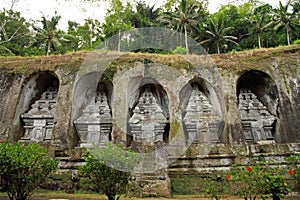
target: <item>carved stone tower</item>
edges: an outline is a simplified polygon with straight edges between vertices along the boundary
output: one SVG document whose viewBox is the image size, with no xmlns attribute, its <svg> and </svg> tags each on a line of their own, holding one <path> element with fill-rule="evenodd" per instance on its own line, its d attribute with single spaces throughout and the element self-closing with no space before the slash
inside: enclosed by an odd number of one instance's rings
<svg viewBox="0 0 300 200">
<path fill-rule="evenodd" d="M 239 108 L 242 122 L 243 130 L 244 135 L 246 142 L 252 143 L 256 143 L 260 141 L 274 141 L 274 137 L 272 134 L 273 129 L 273 125 L 275 121 L 275 116 L 272 115 L 262 103 L 258 100 L 256 95 L 252 91 L 248 89 L 241 89 L 239 96 Z"/>
<path fill-rule="evenodd" d="M 49 87 L 41 96 L 41 98 L 34 103 L 31 107 L 33 107 L 26 113 L 21 115 L 21 119 L 24 121 L 25 125 L 24 124 L 25 133 L 21 140 L 22 141 L 32 141 L 37 142 L 50 141 L 52 138 L 52 131 L 54 123 L 54 116 L 56 108 L 57 98 L 57 87 Z"/>
<path fill-rule="evenodd" d="M 163 137 L 165 129 L 167 122 L 167 118 L 164 116 L 163 111 L 152 92 L 151 92 L 149 88 L 145 88 L 147 89 L 142 93 L 138 103 L 134 109 L 132 117 L 129 120 L 129 125 L 131 129 L 131 133 L 133 137 L 133 146 L 137 147 L 138 146 L 155 146 L 163 144 Z"/>
<path fill-rule="evenodd" d="M 186 131 L 187 143 L 189 144 L 193 143 L 198 144 L 206 144 L 217 143 L 219 140 L 219 123 L 221 122 L 221 118 L 215 113 L 212 106 L 205 95 L 199 89 L 198 84 L 193 84 L 192 92 L 189 98 L 187 106 L 185 112 L 186 113 L 183 119 Z"/>
<path fill-rule="evenodd" d="M 82 147 L 93 147 L 93 144 L 101 146 L 102 145 L 110 140 L 110 136 L 112 127 L 112 120 L 111 111 L 108 102 L 107 96 L 105 91 L 102 87 L 98 92 L 95 100 L 91 103 L 83 110 L 83 114 L 76 120 L 74 122 L 77 131 L 79 135 L 81 144 L 79 145 Z"/>
</svg>

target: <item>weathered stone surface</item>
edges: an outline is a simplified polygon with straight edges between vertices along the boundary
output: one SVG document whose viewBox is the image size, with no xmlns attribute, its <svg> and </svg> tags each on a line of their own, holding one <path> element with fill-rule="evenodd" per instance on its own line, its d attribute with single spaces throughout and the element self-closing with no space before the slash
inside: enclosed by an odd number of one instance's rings
<svg viewBox="0 0 300 200">
<path fill-rule="evenodd" d="M 57 86 L 48 88 L 42 95 L 41 98 L 34 103 L 31 107 L 32 107 L 27 113 L 20 115 L 25 124 L 24 126 L 25 132 L 24 136 L 20 139 L 23 141 L 30 140 L 35 142 L 39 142 L 48 141 L 52 139 L 52 131 L 54 123 L 54 117 L 56 109 L 57 97 Z"/>
<path fill-rule="evenodd" d="M 270 113 L 267 109 L 257 98 L 257 96 L 248 89 L 241 89 L 239 96 L 239 108 L 241 116 L 243 131 L 246 142 L 255 142 L 270 141 L 274 141 L 273 131 L 274 127 L 273 126 L 276 118 L 272 115 Z"/>
<path fill-rule="evenodd" d="M 74 121 L 77 131 L 80 137 L 80 147 L 93 147 L 94 144 L 99 146 L 103 145 L 107 142 L 109 142 L 111 137 L 112 120 L 111 111 L 108 103 L 107 94 L 102 87 L 97 93 L 95 100 L 90 103 L 83 111 L 83 113 L 78 119 Z"/>
<path fill-rule="evenodd" d="M 197 84 L 193 84 L 193 89 L 188 101 L 187 107 L 185 110 L 185 115 L 183 119 L 184 124 L 186 128 L 187 139 L 187 143 L 190 144 L 194 143 L 195 144 L 215 144 L 219 142 L 219 126 L 221 119 L 214 111 L 212 106 L 205 95 L 199 90 L 199 86 Z"/>
<path fill-rule="evenodd" d="M 139 99 L 138 103 L 134 109 L 132 117 L 129 119 L 130 131 L 133 137 L 133 141 L 135 148 L 139 149 L 139 146 L 147 145 L 152 146 L 156 146 L 160 145 L 164 142 L 163 137 L 167 120 L 166 116 L 164 116 L 163 111 L 160 104 L 159 106 L 156 99 L 148 86 L 145 91 L 141 95 Z"/>
<path fill-rule="evenodd" d="M 130 123 L 134 124 L 135 120 L 140 118 L 133 117 L 135 109 L 136 115 L 141 114 L 137 107 L 141 89 L 146 84 L 152 84 L 157 89 L 155 95 L 157 104 L 161 106 L 164 118 L 168 121 L 165 130 L 170 133 L 163 138 L 165 145 L 169 145 L 169 154 L 170 172 L 183 171 L 193 171 L 212 172 L 218 170 L 227 170 L 231 164 L 246 163 L 252 159 L 261 158 L 268 160 L 274 159 L 280 163 L 291 154 L 300 152 L 299 144 L 300 140 L 300 61 L 300 52 L 299 47 L 289 47 L 290 50 L 272 50 L 267 54 L 266 50 L 234 54 L 214 55 L 216 64 L 201 62 L 202 57 L 193 56 L 184 56 L 188 62 L 183 62 L 175 55 L 164 56 L 160 55 L 130 54 L 122 60 L 122 55 L 110 68 L 113 75 L 106 77 L 112 83 L 107 94 L 110 106 L 111 121 L 112 129 L 111 138 L 113 142 L 124 145 L 128 144 L 127 134 L 130 129 Z M 85 71 L 82 78 L 75 78 L 78 74 L 73 68 L 69 68 L 62 62 L 51 68 L 43 69 L 43 63 L 39 61 L 40 68 L 33 73 L 27 74 L 19 74 L 12 71 L 2 70 L 0 74 L 0 118 L 0 140 L 9 137 L 15 141 L 21 139 L 25 132 L 22 125 L 21 115 L 27 112 L 32 104 L 38 100 L 38 96 L 45 92 L 46 83 L 50 74 L 57 78 L 60 87 L 57 94 L 56 111 L 53 117 L 53 126 L 52 137 L 48 141 L 59 145 L 62 150 L 71 149 L 78 151 L 75 147 L 80 145 L 81 140 L 73 122 L 83 116 L 84 110 L 95 103 L 97 87 L 103 71 L 95 71 L 102 63 L 86 62 L 85 65 L 93 65 L 94 71 L 90 73 Z M 203 137 L 198 137 L 198 144 L 190 147 L 185 147 L 185 133 L 195 131 L 195 124 L 201 124 L 204 120 L 206 124 L 198 127 L 206 127 L 203 135 L 213 134 L 207 138 Z M 189 83 L 198 83 L 202 88 L 203 94 L 198 94 L 199 104 L 189 103 L 190 93 L 182 92 Z M 254 102 L 243 103 L 241 89 L 249 89 L 257 98 L 254 108 L 255 114 L 248 116 L 246 107 Z M 82 159 L 72 159 L 67 155 L 61 157 L 61 167 L 69 171 L 84 163 Z M 209 128 L 212 122 L 211 130 L 216 128 L 217 122 L 210 119 L 217 119 L 223 122 L 224 128 L 220 128 L 219 144 L 215 145 L 216 138 Z M 31 58 L 23 58 L 28 66 L 36 66 L 36 60 Z M 0 58 L 0 62 L 4 62 L 8 66 L 14 62 L 14 58 Z M 251 121 L 252 136 L 244 133 L 246 125 Z M 113 61 L 119 56 L 114 53 L 111 58 L 108 52 L 105 55 L 108 60 Z M 151 64 L 145 65 L 142 60 L 146 58 L 155 61 Z M 75 54 L 67 59 L 77 59 L 77 62 L 82 62 L 82 57 L 78 59 Z M 252 127 L 259 127 L 256 136 L 253 136 Z M 143 131 L 156 130 L 146 125 Z M 184 131 L 185 122 L 189 127 Z M 206 105 L 205 110 L 201 105 Z M 204 114 L 207 109 L 209 114 Z M 149 147 L 154 152 L 155 148 Z M 53 62 L 47 62 L 48 66 Z"/>
<path fill-rule="evenodd" d="M 161 171 L 154 173 L 136 174 L 135 177 L 135 181 L 138 185 L 141 190 L 140 195 L 140 196 L 145 197 L 171 197 L 171 186 L 170 179 L 167 172 L 162 170 Z"/>
</svg>

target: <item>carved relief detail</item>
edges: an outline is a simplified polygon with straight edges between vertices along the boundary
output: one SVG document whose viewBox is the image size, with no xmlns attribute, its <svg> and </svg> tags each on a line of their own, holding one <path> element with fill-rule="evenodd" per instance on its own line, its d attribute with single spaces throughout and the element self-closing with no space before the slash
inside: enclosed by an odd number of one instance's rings
<svg viewBox="0 0 300 200">
<path fill-rule="evenodd" d="M 134 108 L 132 117 L 129 120 L 129 125 L 131 129 L 131 133 L 133 137 L 133 142 L 140 144 L 147 145 L 153 145 L 163 143 L 163 137 L 165 129 L 167 123 L 167 119 L 164 115 L 161 106 L 157 102 L 155 97 L 148 87 L 142 94 L 136 107 Z"/>
<path fill-rule="evenodd" d="M 110 136 L 112 127 L 112 120 L 111 111 L 108 102 L 107 96 L 104 90 L 99 90 L 95 100 L 91 103 L 83 110 L 83 114 L 76 120 L 74 122 L 77 131 L 79 135 L 81 144 L 79 145 L 82 147 L 92 147 L 94 144 L 99 146 L 103 145 L 110 140 Z"/>
<path fill-rule="evenodd" d="M 270 141 L 274 140 L 274 136 L 272 135 L 273 127 L 276 118 L 272 115 L 262 103 L 258 100 L 256 95 L 252 91 L 248 89 L 241 89 L 239 96 L 239 108 L 242 122 L 243 130 L 244 135 L 246 142 L 255 143 L 260 141 L 264 141 L 268 140 Z"/>
<path fill-rule="evenodd" d="M 21 118 L 25 124 L 24 126 L 25 132 L 24 136 L 20 139 L 24 141 L 29 140 L 37 142 L 40 142 L 52 139 L 52 131 L 54 123 L 54 116 L 56 108 L 57 100 L 57 87 L 49 87 L 41 96 L 41 98 L 32 105 L 30 110 L 26 113 L 21 115 Z"/>
<path fill-rule="evenodd" d="M 204 144 L 208 144 L 215 143 L 219 142 L 219 130 L 221 123 L 221 119 L 214 111 L 212 106 L 207 98 L 204 93 L 200 91 L 198 85 L 194 83 L 192 92 L 189 98 L 187 106 L 185 110 L 185 115 L 183 118 L 186 134 L 187 139 L 187 143 Z"/>
</svg>

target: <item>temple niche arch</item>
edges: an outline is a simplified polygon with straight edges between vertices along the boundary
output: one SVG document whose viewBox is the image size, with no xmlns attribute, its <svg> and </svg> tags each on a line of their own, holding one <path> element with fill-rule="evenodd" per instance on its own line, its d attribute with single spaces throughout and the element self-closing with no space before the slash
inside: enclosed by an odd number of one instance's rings
<svg viewBox="0 0 300 200">
<path fill-rule="evenodd" d="M 52 137 L 52 132 L 54 124 L 54 118 L 56 110 L 57 100 L 57 95 L 59 88 L 59 80 L 56 75 L 50 72 L 44 71 L 46 72 L 40 72 L 32 76 L 28 81 L 25 87 L 24 93 L 23 106 L 22 110 L 27 110 L 21 114 L 20 118 L 23 123 L 23 127 L 25 131 L 24 135 L 21 137 L 21 141 L 26 142 L 24 141 L 43 142 L 51 141 Z"/>
<path fill-rule="evenodd" d="M 185 134 L 186 142 L 187 144 L 206 145 L 221 143 L 223 143 L 224 137 L 223 139 L 222 134 L 224 127 L 224 123 L 222 115 L 221 106 L 219 99 L 213 87 L 205 80 L 199 77 L 198 77 L 191 80 L 184 86 L 180 92 L 179 96 L 180 100 L 180 106 L 182 113 L 182 121 Z"/>
<path fill-rule="evenodd" d="M 252 70 L 246 72 L 241 75 L 237 82 L 237 92 L 238 108 L 240 112 L 241 121 L 243 129 L 243 135 L 246 142 L 249 143 L 275 142 L 275 132 L 277 119 L 278 99 L 278 92 L 277 87 L 274 82 L 269 75 L 264 72 L 256 70 Z"/>
<path fill-rule="evenodd" d="M 154 149 L 161 146 L 169 141 L 169 132 L 170 128 L 169 119 L 169 111 L 168 106 L 169 102 L 166 91 L 163 88 L 157 81 L 151 78 L 144 78 L 136 88 L 131 97 L 129 101 L 128 112 L 127 140 L 127 145 L 133 147 L 131 148 L 138 151 L 142 151 L 146 149 Z"/>
<path fill-rule="evenodd" d="M 99 74 L 96 72 L 92 72 L 80 78 L 76 85 L 74 97 L 73 102 L 72 118 L 79 138 L 79 142 L 81 147 L 92 147 L 95 145 L 102 146 L 107 142 L 111 141 L 112 123 L 112 113 L 111 104 L 113 96 L 113 86 L 111 82 L 103 78 L 104 77 L 99 78 Z"/>
</svg>

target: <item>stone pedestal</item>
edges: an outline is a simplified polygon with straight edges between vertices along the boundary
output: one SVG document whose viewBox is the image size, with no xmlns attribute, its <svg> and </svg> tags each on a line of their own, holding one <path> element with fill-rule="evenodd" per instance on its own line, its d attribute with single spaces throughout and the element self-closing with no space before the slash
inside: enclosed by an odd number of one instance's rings
<svg viewBox="0 0 300 200">
<path fill-rule="evenodd" d="M 274 141 L 274 137 L 272 134 L 273 129 L 273 125 L 276 119 L 258 99 L 256 95 L 252 91 L 248 89 L 241 89 L 239 96 L 239 109 L 241 117 L 244 135 L 246 142 L 251 143 L 257 143 L 263 141 Z"/>
<path fill-rule="evenodd" d="M 108 102 L 106 94 L 104 90 L 99 92 L 95 100 L 91 103 L 83 110 L 83 114 L 76 120 L 74 122 L 75 126 L 80 138 L 80 146 L 89 148 L 94 146 L 92 145 L 103 146 L 106 142 L 110 141 L 110 137 L 112 126 L 112 122 L 111 111 Z"/>
<path fill-rule="evenodd" d="M 52 138 L 52 131 L 54 124 L 54 116 L 56 108 L 57 98 L 57 88 L 50 87 L 42 94 L 41 98 L 34 103 L 31 107 L 33 107 L 26 113 L 21 115 L 21 118 L 25 124 L 24 126 L 25 132 L 24 136 L 21 139 L 21 141 L 30 141 L 37 142 L 50 141 Z"/>
<path fill-rule="evenodd" d="M 133 137 L 132 145 L 132 149 L 144 154 L 143 159 L 134 170 L 137 184 L 138 184 L 141 190 L 141 196 L 156 196 L 169 197 L 171 196 L 170 189 L 170 180 L 168 174 L 168 167 L 167 162 L 168 158 L 166 152 L 159 151 L 159 149 L 164 143 L 163 137 L 165 133 L 165 128 L 168 122 L 167 118 L 164 116 L 163 111 L 150 89 L 146 88 L 145 92 L 142 93 L 138 103 L 134 109 L 132 117 L 129 119 L 130 133 Z"/>
<path fill-rule="evenodd" d="M 135 174 L 135 181 L 138 185 L 141 191 L 139 196 L 146 197 L 171 197 L 171 185 L 169 176 L 167 171 L 162 170 L 157 172 L 151 173 Z"/>
</svg>

